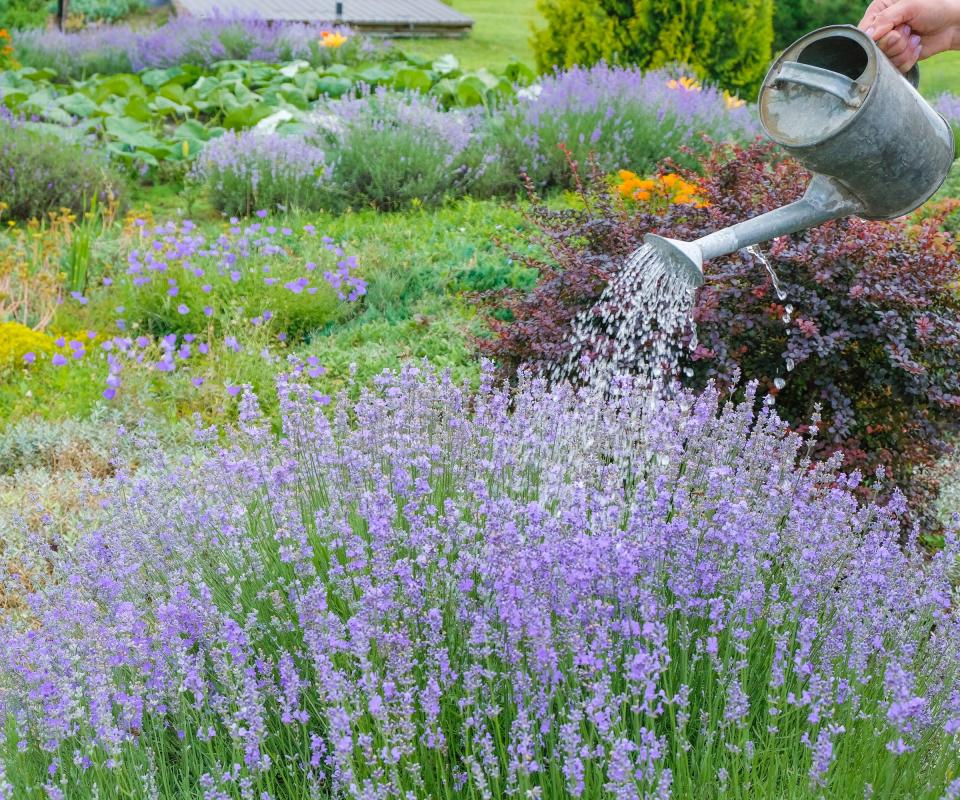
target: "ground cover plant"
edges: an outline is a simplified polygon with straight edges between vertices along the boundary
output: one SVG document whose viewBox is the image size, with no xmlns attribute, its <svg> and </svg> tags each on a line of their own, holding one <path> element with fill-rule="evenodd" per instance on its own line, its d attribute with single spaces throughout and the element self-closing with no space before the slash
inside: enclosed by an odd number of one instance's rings
<svg viewBox="0 0 960 800">
<path fill-rule="evenodd" d="M 0 416 L 6 420 L 87 418 L 101 405 L 120 406 L 164 423 L 197 411 L 213 421 L 227 419 L 235 412 L 236 398 L 228 390 L 245 382 L 268 391 L 287 354 L 294 353 L 316 365 L 316 389 L 324 395 L 340 389 L 354 372 L 364 382 L 403 358 L 422 358 L 451 369 L 458 379 L 475 377 L 477 368 L 470 339 L 480 333 L 480 319 L 462 294 L 501 286 L 530 286 L 533 274 L 502 255 L 492 237 L 512 238 L 522 221 L 517 213 L 496 203 L 465 200 L 431 212 L 421 209 L 388 215 L 372 210 L 336 215 L 271 215 L 235 226 L 211 220 L 165 225 L 131 212 L 123 224 L 101 229 L 98 222 L 58 219 L 56 226 L 17 225 L 3 236 L 11 242 L 0 262 L 0 314 L 29 326 L 13 336 L 8 322 L 0 339 L 13 346 L 0 349 Z M 341 301 L 324 273 L 338 273 L 340 258 L 326 246 L 339 242 L 350 260 L 349 276 L 365 280 L 363 296 Z M 77 260 L 87 284 L 74 294 L 62 275 L 74 243 L 86 237 L 83 226 L 95 226 L 95 235 L 85 257 Z M 128 356 L 112 351 L 120 369 L 113 369 L 106 350 L 118 336 Z M 156 270 L 142 265 L 156 242 L 161 245 Z M 164 345 L 164 337 L 175 336 L 177 346 Z M 102 395 L 109 387 L 117 391 L 110 400 Z M 122 385 L 110 387 L 111 371 Z M 340 282 L 348 297 L 354 286 Z M 220 262 L 232 260 L 224 274 Z"/>
<path fill-rule="evenodd" d="M 912 227 L 906 222 L 840 221 L 777 240 L 764 248 L 787 296 L 779 298 L 763 265 L 753 256 L 738 254 L 707 264 L 708 282 L 698 293 L 694 315 L 698 337 L 677 378 L 698 387 L 713 379 L 734 387 L 740 374 L 758 379 L 775 397 L 780 415 L 799 429 L 807 423 L 817 403 L 822 405 L 824 437 L 817 451 L 824 456 L 842 449 L 847 468 L 884 469 L 910 492 L 916 510 L 925 512 L 936 493 L 924 469 L 949 450 L 957 430 L 960 393 L 956 365 L 960 363 L 956 250 L 951 236 L 942 232 L 937 217 Z M 687 241 L 792 201 L 802 193 L 809 175 L 789 161 L 771 161 L 769 148 L 758 145 L 745 149 L 719 147 L 696 172 L 675 168 L 696 191 L 681 197 L 641 189 L 628 177 L 626 205 L 616 203 L 609 184 L 601 175 L 579 211 L 539 209 L 533 214 L 551 258 L 528 263 L 540 271 L 541 281 L 531 294 L 513 294 L 509 317 L 490 321 L 497 335 L 481 344 L 507 367 L 523 363 L 546 365 L 563 361 L 570 348 L 570 322 L 580 312 L 593 310 L 604 286 L 648 231 Z"/>
<path fill-rule="evenodd" d="M 473 73 L 463 72 L 452 57 L 424 63 L 398 58 L 385 64 L 365 61 L 350 67 L 340 62 L 312 66 L 306 59 L 276 64 L 245 60 L 217 61 L 210 65 L 176 64 L 176 56 L 154 60 L 175 65 L 105 75 L 97 74 L 62 84 L 57 67 L 26 67 L 0 72 L 0 92 L 7 110 L 104 142 L 111 157 L 141 176 L 153 173 L 160 162 L 186 162 L 196 156 L 208 141 L 230 130 L 244 130 L 259 125 L 261 130 L 300 133 L 316 128 L 315 116 L 329 99 L 385 87 L 403 92 L 417 91 L 427 93 L 445 108 L 492 105 L 498 97 L 514 93 L 516 81 L 528 81 L 533 73 L 518 64 L 497 76 L 485 70 Z M 91 51 L 98 58 L 109 58 L 110 48 Z M 67 49 L 64 58 L 73 60 Z M 185 40 L 174 39 L 179 47 Z"/>
<path fill-rule="evenodd" d="M 523 381 L 517 392 L 492 387 L 488 369 L 476 395 L 415 366 L 381 378 L 351 406 L 344 397 L 329 420 L 295 371 L 279 383 L 283 435 L 277 440 L 249 394 L 226 447 L 201 428 L 207 455 L 156 465 L 156 477 L 122 475 L 108 490 L 105 520 L 57 558 L 26 606 L 27 628 L 8 618 L 0 642 L 5 672 L 0 698 L 11 719 L 2 758 L 4 791 L 115 797 L 137 785 L 158 796 L 293 798 L 315 796 L 496 797 L 516 793 L 548 797 L 946 797 L 955 794 L 953 735 L 960 721 L 955 685 L 960 628 L 950 606 L 955 544 L 930 560 L 897 544 L 899 504 L 861 507 L 852 491 L 857 481 L 806 462 L 807 443 L 754 403 L 724 404 L 715 390 L 650 407 L 646 391 L 626 392 L 620 406 Z"/>
</svg>

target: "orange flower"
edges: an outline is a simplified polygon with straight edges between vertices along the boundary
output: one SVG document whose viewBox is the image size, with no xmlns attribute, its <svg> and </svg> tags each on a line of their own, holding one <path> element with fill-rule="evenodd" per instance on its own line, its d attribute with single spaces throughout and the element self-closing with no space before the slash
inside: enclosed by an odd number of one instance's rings
<svg viewBox="0 0 960 800">
<path fill-rule="evenodd" d="M 641 179 L 636 174 L 626 170 L 621 170 L 617 173 L 621 181 L 616 188 L 618 193 L 626 199 L 638 202 L 649 202 L 656 206 L 677 205 L 689 205 L 700 208 L 710 205 L 699 194 L 699 187 L 675 173 L 664 173 L 652 179 Z"/>
<path fill-rule="evenodd" d="M 321 31 L 321 38 L 319 42 L 320 46 L 331 48 L 340 48 L 349 38 L 338 32 L 330 31 Z"/>
</svg>

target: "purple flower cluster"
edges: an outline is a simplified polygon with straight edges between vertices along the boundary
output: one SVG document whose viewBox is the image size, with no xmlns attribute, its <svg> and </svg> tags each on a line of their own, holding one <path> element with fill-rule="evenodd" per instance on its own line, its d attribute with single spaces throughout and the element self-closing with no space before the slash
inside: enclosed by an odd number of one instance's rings
<svg viewBox="0 0 960 800">
<path fill-rule="evenodd" d="M 949 122 L 956 128 L 960 125 L 960 96 L 950 93 L 944 93 L 935 101 L 934 106 L 937 111 Z"/>
<path fill-rule="evenodd" d="M 229 132 L 207 143 L 191 170 L 192 179 L 207 184 L 217 206 L 229 214 L 249 215 L 256 209 L 281 207 L 287 209 L 301 208 L 316 209 L 322 205 L 325 185 L 331 174 L 325 151 L 302 136 L 267 133 L 252 130 L 239 133 Z"/>
<path fill-rule="evenodd" d="M 247 59 L 276 63 L 298 59 L 315 61 L 324 54 L 317 44 L 322 31 L 333 31 L 352 37 L 352 31 L 345 27 L 319 23 L 271 22 L 257 18 L 230 16 L 203 18 L 175 17 L 161 27 L 146 29 L 123 25 L 90 27 L 76 33 L 64 34 L 54 30 L 29 30 L 18 32 L 16 39 L 17 56 L 27 66 L 53 67 L 61 78 L 93 73 L 124 72 L 189 64 L 208 66 L 218 61 L 233 59 Z M 377 50 L 377 45 L 365 42 L 362 46 L 370 56 Z"/>
<path fill-rule="evenodd" d="M 488 118 L 480 108 L 445 111 L 437 98 L 416 92 L 397 92 L 381 87 L 372 90 L 362 86 L 357 96 L 345 96 L 327 104 L 312 115 L 312 120 L 331 153 L 333 202 L 338 206 L 372 206 L 385 210 L 396 210 L 413 202 L 430 205 L 470 190 L 496 158 L 495 154 L 484 152 L 482 143 Z"/>
<path fill-rule="evenodd" d="M 954 539 L 932 560 L 897 544 L 899 500 L 889 507 L 861 506 L 851 492 L 857 480 L 803 457 L 808 444 L 753 400 L 727 405 L 713 389 L 660 404 L 626 386 L 615 404 L 537 381 L 497 389 L 486 367 L 476 393 L 413 367 L 383 376 L 353 404 L 341 396 L 328 417 L 301 380 L 309 365 L 296 364 L 278 384 L 282 430 L 278 440 L 250 392 L 242 393 L 238 426 L 224 446 L 216 430 L 197 429 L 207 454 L 116 478 L 102 524 L 54 559 L 38 544 L 36 574 L 49 575 L 29 597 L 29 618 L 0 629 L 0 710 L 16 729 L 1 760 L 8 781 L 24 793 L 47 782 L 74 787 L 169 780 L 185 795 L 215 797 L 667 798 L 700 796 L 701 787 L 736 787 L 740 796 L 838 796 L 951 797 L 952 736 L 960 727 L 960 628 L 950 576 L 960 548 Z"/>
<path fill-rule="evenodd" d="M 597 159 L 599 167 L 607 173 L 627 168 L 642 174 L 651 170 L 662 158 L 679 156 L 682 145 L 697 147 L 703 133 L 717 140 L 753 138 L 760 130 L 748 105 L 711 87 L 680 83 L 676 72 L 662 69 L 645 72 L 633 67 L 614 67 L 601 64 L 589 68 L 575 67 L 549 75 L 541 84 L 523 89 L 501 112 L 506 117 L 499 144 L 504 158 L 509 159 L 516 169 L 526 171 L 539 186 L 562 184 L 569 170 L 557 145 L 564 144 L 582 164 L 591 152 Z"/>
<path fill-rule="evenodd" d="M 184 373 L 197 389 L 208 381 L 205 357 L 220 350 L 260 355 L 272 362 L 278 357 L 272 350 L 241 345 L 234 333 L 226 333 L 223 325 L 240 311 L 243 325 L 255 329 L 275 322 L 280 329 L 273 341 L 286 341 L 290 312 L 284 309 L 284 296 L 303 295 L 307 315 L 318 314 L 317 325 L 322 324 L 324 311 L 337 302 L 324 296 L 335 294 L 341 301 L 354 302 L 366 293 L 366 282 L 357 274 L 358 262 L 329 237 L 321 236 L 321 245 L 335 266 L 320 273 L 317 262 L 307 261 L 294 279 L 289 275 L 299 239 L 291 228 L 273 226 L 264 210 L 258 216 L 265 220 L 241 226 L 236 218 L 225 232 L 211 239 L 188 221 L 151 227 L 138 220 L 137 246 L 128 252 L 126 271 L 116 279 L 105 277 L 99 290 L 116 298 L 114 327 L 119 333 L 89 331 L 79 339 L 56 338 L 51 363 L 58 368 L 98 355 L 107 365 L 103 398 L 113 400 L 122 386 L 123 372 L 138 366 L 161 373 Z M 140 319 L 156 320 L 160 329 L 176 330 L 151 336 L 133 331 L 127 319 L 129 311 Z M 27 352 L 22 360 L 27 367 L 37 363 L 37 353 Z M 314 225 L 305 225 L 302 236 L 309 239 L 317 235 Z M 73 300 L 84 306 L 89 298 L 75 291 Z"/>
</svg>

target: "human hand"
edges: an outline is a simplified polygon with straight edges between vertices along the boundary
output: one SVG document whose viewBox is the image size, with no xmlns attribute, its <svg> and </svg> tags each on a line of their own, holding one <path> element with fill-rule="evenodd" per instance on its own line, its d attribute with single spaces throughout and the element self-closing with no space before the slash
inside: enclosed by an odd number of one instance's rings
<svg viewBox="0 0 960 800">
<path fill-rule="evenodd" d="M 940 52 L 960 47 L 960 0 L 873 0 L 858 26 L 874 39 L 892 62 L 904 73 L 909 71 L 920 58 L 925 58 Z"/>
</svg>

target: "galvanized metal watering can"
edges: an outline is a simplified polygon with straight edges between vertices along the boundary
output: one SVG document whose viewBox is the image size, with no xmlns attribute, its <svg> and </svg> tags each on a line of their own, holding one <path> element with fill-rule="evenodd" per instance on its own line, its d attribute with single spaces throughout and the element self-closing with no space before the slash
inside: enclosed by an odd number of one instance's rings
<svg viewBox="0 0 960 800">
<path fill-rule="evenodd" d="M 764 80 L 758 97 L 761 123 L 770 138 L 815 174 L 801 200 L 689 243 L 648 234 L 644 241 L 659 251 L 669 267 L 684 273 L 695 286 L 703 284 L 703 262 L 773 238 L 820 225 L 826 221 L 852 215 L 870 219 L 892 219 L 911 212 L 929 199 L 943 183 L 955 158 L 954 137 L 950 125 L 929 106 L 916 89 L 918 74 L 916 68 L 905 77 L 895 68 L 870 37 L 853 26 L 826 26 L 799 39 L 776 60 Z"/>
</svg>

